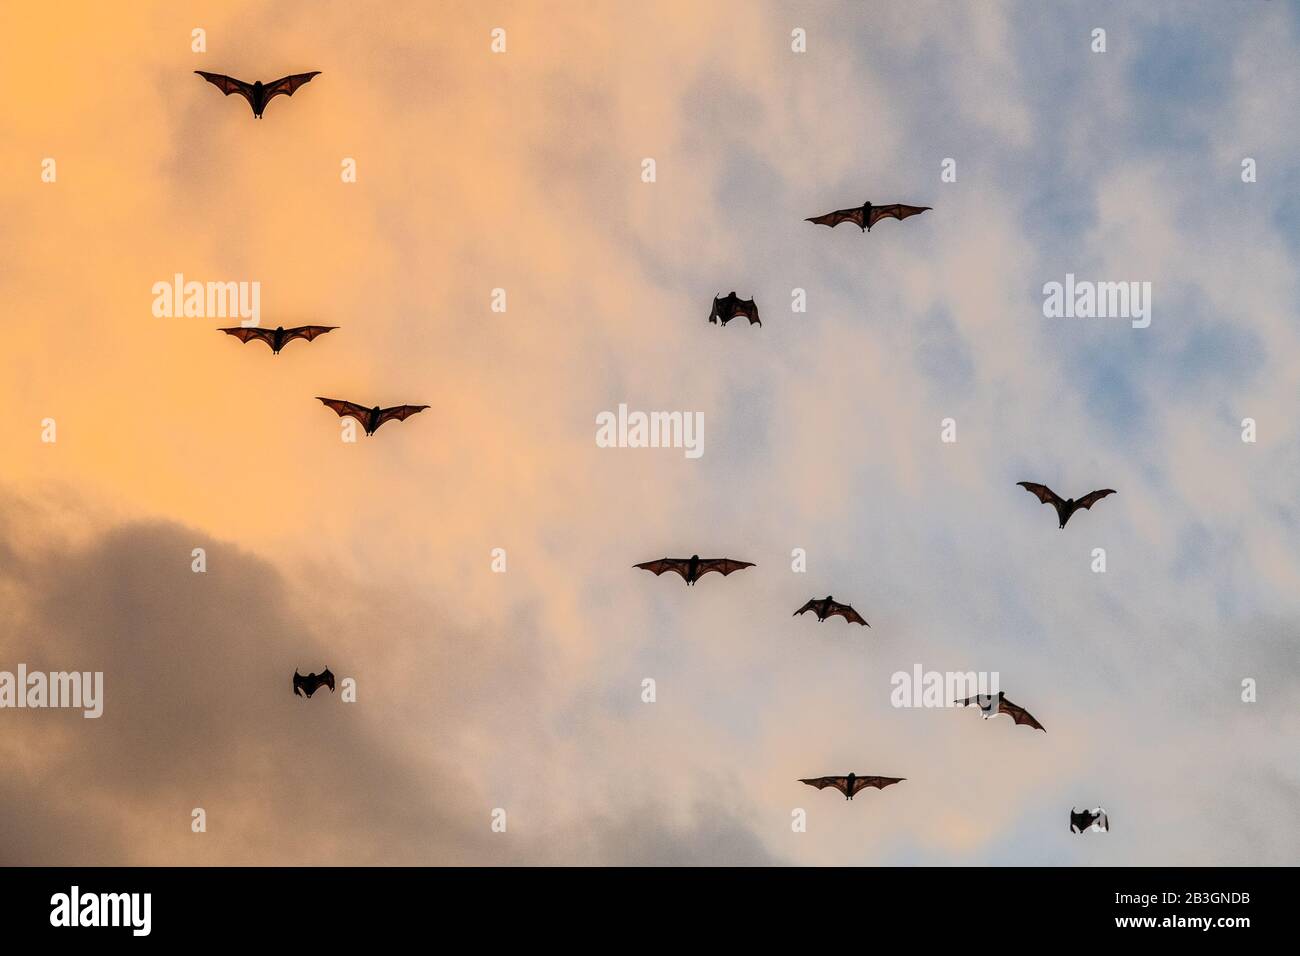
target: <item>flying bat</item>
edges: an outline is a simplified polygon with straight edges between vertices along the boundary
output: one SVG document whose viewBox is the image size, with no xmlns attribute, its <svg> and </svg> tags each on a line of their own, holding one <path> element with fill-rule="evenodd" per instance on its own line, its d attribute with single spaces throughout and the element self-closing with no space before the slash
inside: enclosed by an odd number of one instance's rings
<svg viewBox="0 0 1300 956">
<path fill-rule="evenodd" d="M 893 778 L 881 776 L 859 776 L 851 772 L 846 776 L 826 776 L 815 778 L 802 778 L 798 781 L 821 790 L 829 786 L 839 790 L 849 801 L 860 791 L 869 787 L 875 787 L 882 790 L 888 786 L 897 783 L 907 778 Z"/>
<path fill-rule="evenodd" d="M 891 218 L 902 220 L 933 208 L 898 204 L 874 206 L 869 200 L 859 207 L 838 210 L 818 217 L 813 217 L 805 220 L 817 224 L 822 224 L 833 228 L 843 222 L 851 222 L 858 225 L 865 232 L 869 230 L 882 219 Z"/>
<path fill-rule="evenodd" d="M 361 423 L 367 436 L 372 435 L 383 424 L 391 420 L 403 421 L 408 417 L 430 407 L 429 405 L 403 405 L 384 408 L 377 406 L 368 409 L 358 404 L 349 401 L 320 397 L 316 397 L 325 405 L 335 411 L 341 417 L 351 417 Z"/>
<path fill-rule="evenodd" d="M 741 299 L 734 290 L 726 296 L 715 296 L 709 318 L 710 323 L 716 324 L 720 321 L 723 328 L 730 321 L 738 316 L 744 316 L 748 318 L 751 325 L 758 324 L 761 328 L 761 323 L 756 305 L 753 299 Z"/>
<path fill-rule="evenodd" d="M 634 567 L 651 571 L 657 576 L 669 571 L 677 572 L 685 581 L 688 586 L 692 586 L 705 574 L 715 571 L 725 576 L 735 571 L 755 566 L 753 563 L 724 558 L 702 559 L 696 554 L 688 558 L 665 558 L 634 565 Z"/>
<path fill-rule="evenodd" d="M 1007 714 L 1011 716 L 1015 724 L 1027 724 L 1033 728 L 1045 731 L 1045 729 L 1028 711 L 1005 698 L 1004 693 L 999 692 L 996 699 L 997 705 L 996 709 L 992 707 L 994 699 L 991 695 L 979 695 L 961 700 L 954 701 L 954 705 L 967 706 L 974 704 L 980 707 L 984 711 L 983 718 L 987 720 L 1000 714 Z"/>
<path fill-rule="evenodd" d="M 286 329 L 280 325 L 273 330 L 254 327 L 221 328 L 217 330 L 236 337 L 244 343 L 254 340 L 262 341 L 272 348 L 273 354 L 278 354 L 287 343 L 299 337 L 309 341 L 338 327 L 311 325 Z"/>
<path fill-rule="evenodd" d="M 793 616 L 798 616 L 810 610 L 815 613 L 819 622 L 824 622 L 828 617 L 838 615 L 843 617 L 848 623 L 858 623 L 865 626 L 870 626 L 851 605 L 835 602 L 832 596 L 828 595 L 825 599 L 818 600 L 814 599 L 810 600 L 802 607 L 795 612 Z"/>
<path fill-rule="evenodd" d="M 1098 807 L 1089 810 L 1077 811 L 1072 807 L 1070 815 L 1070 831 L 1079 834 L 1091 830 L 1099 832 L 1109 831 L 1108 818 L 1104 808 Z"/>
<path fill-rule="evenodd" d="M 327 666 L 320 674 L 311 673 L 305 676 L 300 675 L 296 668 L 293 680 L 293 690 L 295 695 L 302 696 L 305 690 L 305 695 L 308 699 L 322 686 L 327 686 L 333 694 L 335 687 L 335 677 Z"/>
<path fill-rule="evenodd" d="M 1087 509 L 1106 496 L 1117 493 L 1114 489 L 1095 490 L 1079 499 L 1062 499 L 1047 486 L 1031 482 L 1024 481 L 1016 483 L 1035 495 L 1043 503 L 1053 505 L 1059 518 L 1059 528 L 1064 529 L 1069 518 L 1080 508 Z"/>
<path fill-rule="evenodd" d="M 237 93 L 243 96 L 251 107 L 255 118 L 260 119 L 270 100 L 279 94 L 290 95 L 322 71 L 315 71 L 286 76 L 265 85 L 260 80 L 250 84 L 226 75 L 200 71 L 193 71 L 214 85 L 226 95 Z"/>
</svg>

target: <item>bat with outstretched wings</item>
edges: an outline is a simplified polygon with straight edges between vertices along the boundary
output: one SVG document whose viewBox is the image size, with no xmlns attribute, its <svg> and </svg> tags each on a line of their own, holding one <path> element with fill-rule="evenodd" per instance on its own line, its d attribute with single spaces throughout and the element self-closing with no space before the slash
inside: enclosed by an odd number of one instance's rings
<svg viewBox="0 0 1300 956">
<path fill-rule="evenodd" d="M 983 719 L 989 719 L 1000 714 L 1006 714 L 1012 717 L 1015 724 L 1027 724 L 1033 728 L 1045 731 L 1045 729 L 1028 711 L 1006 698 L 1003 692 L 999 692 L 995 698 L 991 695 L 982 695 L 954 701 L 954 705 L 965 706 L 975 705 L 980 707 L 983 712 Z M 997 704 L 996 708 L 992 707 L 995 700 Z"/>
<path fill-rule="evenodd" d="M 1089 509 L 1098 501 L 1109 495 L 1117 493 L 1114 489 L 1102 489 L 1093 491 L 1079 499 L 1063 499 L 1045 485 L 1026 481 L 1016 483 L 1036 496 L 1041 503 L 1053 505 L 1059 520 L 1059 528 L 1063 529 L 1071 516 L 1079 509 Z"/>
<path fill-rule="evenodd" d="M 869 627 L 871 627 L 851 605 L 834 601 L 833 596 L 829 595 L 824 599 L 811 599 L 792 616 L 797 616 L 811 610 L 816 614 L 818 622 L 823 622 L 830 616 L 842 616 L 848 623 L 856 623 Z"/>
<path fill-rule="evenodd" d="M 227 75 L 195 70 L 195 73 L 222 91 L 225 95 L 238 94 L 246 98 L 256 119 L 260 119 L 271 98 L 282 94 L 292 96 L 297 89 L 319 75 L 321 71 L 314 71 L 286 76 L 264 85 L 260 80 L 250 84 Z"/>
<path fill-rule="evenodd" d="M 410 416 L 431 407 L 427 405 L 403 405 L 384 408 L 376 406 L 370 408 L 348 401 L 317 396 L 318 400 L 333 410 L 341 417 L 351 417 L 361 423 L 367 436 L 373 435 L 378 428 L 385 423 L 392 420 L 403 421 Z"/>
<path fill-rule="evenodd" d="M 255 340 L 265 342 L 272 350 L 273 354 L 279 354 L 280 350 L 290 341 L 300 338 L 310 342 L 317 337 L 337 328 L 332 326 L 310 325 L 286 329 L 282 326 L 272 329 L 249 327 L 222 328 L 218 330 L 235 337 L 244 343 Z"/>
<path fill-rule="evenodd" d="M 301 697 L 305 691 L 305 695 L 308 699 L 322 686 L 327 686 L 333 694 L 335 687 L 335 678 L 331 671 L 326 666 L 320 674 L 310 673 L 306 676 L 300 675 L 296 669 L 293 678 L 293 693 Z"/>
<path fill-rule="evenodd" d="M 717 572 L 725 576 L 742 569 L 755 566 L 753 563 L 726 558 L 702 559 L 696 554 L 688 558 L 665 558 L 634 565 L 635 568 L 651 571 L 657 576 L 670 571 L 679 574 L 688 586 L 693 586 L 699 578 L 710 572 Z"/>
<path fill-rule="evenodd" d="M 722 328 L 730 321 L 738 316 L 747 317 L 751 325 L 758 324 L 761 328 L 761 323 L 754 299 L 741 299 L 734 290 L 726 296 L 715 296 L 709 318 L 709 322 L 713 324 L 721 323 Z"/>
<path fill-rule="evenodd" d="M 821 216 L 808 218 L 804 221 L 825 225 L 833 228 L 843 222 L 851 222 L 859 226 L 864 232 L 868 231 L 882 219 L 890 218 L 902 220 L 932 209 L 932 207 L 924 207 L 901 204 L 874 205 L 868 200 L 862 206 L 838 210 Z"/>
<path fill-rule="evenodd" d="M 846 799 L 852 800 L 855 795 L 862 790 L 870 787 L 881 789 L 907 779 L 878 776 L 859 776 L 852 772 L 844 776 L 824 776 L 816 778 L 802 778 L 798 781 L 821 790 L 827 787 L 833 787 L 845 795 Z"/>
<path fill-rule="evenodd" d="M 1100 832 L 1109 830 L 1108 817 L 1103 807 L 1097 807 L 1090 810 L 1077 811 L 1072 807 L 1070 815 L 1070 828 L 1072 832 L 1079 834 L 1083 833 L 1090 829 Z"/>
</svg>

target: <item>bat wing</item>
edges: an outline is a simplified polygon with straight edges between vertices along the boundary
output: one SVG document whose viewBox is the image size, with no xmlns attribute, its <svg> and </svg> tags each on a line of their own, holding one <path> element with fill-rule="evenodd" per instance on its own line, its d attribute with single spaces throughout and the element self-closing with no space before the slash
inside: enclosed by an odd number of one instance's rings
<svg viewBox="0 0 1300 956">
<path fill-rule="evenodd" d="M 756 305 L 754 299 L 748 300 L 737 300 L 734 310 L 734 315 L 743 315 L 748 318 L 751 325 L 758 324 L 761 328 L 761 323 Z"/>
<path fill-rule="evenodd" d="M 872 787 L 883 789 L 888 786 L 900 782 L 907 778 L 892 778 L 880 776 L 859 776 L 854 778 L 853 793 L 855 794 L 867 788 Z"/>
<path fill-rule="evenodd" d="M 841 616 L 850 623 L 858 623 L 865 626 L 871 626 L 861 616 L 856 610 L 849 605 L 836 602 L 828 612 L 826 616 Z"/>
<path fill-rule="evenodd" d="M 1106 496 L 1117 493 L 1114 489 L 1102 489 L 1093 491 L 1083 497 L 1076 502 L 1077 507 L 1081 508 L 1090 509 L 1092 505 Z"/>
<path fill-rule="evenodd" d="M 890 204 L 892 205 L 873 206 L 867 226 L 868 230 L 882 219 L 889 218 L 902 220 L 929 210 L 933 207 L 920 207 L 901 204 Z"/>
<path fill-rule="evenodd" d="M 320 70 L 311 72 L 289 75 L 268 84 L 264 87 L 264 99 L 267 104 L 274 97 L 282 94 L 291 96 L 296 90 L 320 73 Z"/>
<path fill-rule="evenodd" d="M 999 704 L 998 713 L 1003 713 L 1011 715 L 1015 724 L 1027 724 L 1032 727 L 1046 732 L 1044 727 L 1026 710 L 1003 697 Z"/>
<path fill-rule="evenodd" d="M 838 210 L 821 216 L 805 219 L 807 221 L 828 226 L 832 228 L 843 222 L 849 221 L 865 229 L 865 219 L 863 207 L 858 208 Z"/>
<path fill-rule="evenodd" d="M 329 669 L 325 668 L 318 677 L 317 686 L 327 686 L 333 694 L 335 690 L 335 677 Z"/>
<path fill-rule="evenodd" d="M 302 338 L 310 342 L 317 337 L 337 328 L 332 326 L 323 326 L 312 325 L 308 326 L 296 327 L 285 330 L 283 342 L 285 344 L 297 338 Z"/>
<path fill-rule="evenodd" d="M 847 788 L 847 776 L 825 776 L 817 778 L 802 778 L 798 781 L 821 790 L 829 786 L 836 789 L 846 796 L 849 796 Z"/>
<path fill-rule="evenodd" d="M 221 328 L 220 331 L 238 338 L 241 342 L 245 343 L 255 339 L 265 342 L 268 346 L 273 347 L 273 330 L 253 327 L 237 327 L 235 328 Z"/>
<path fill-rule="evenodd" d="M 1026 481 L 1016 483 L 1035 495 L 1041 503 L 1051 504 L 1058 507 L 1065 503 L 1058 495 L 1045 485 Z"/>
<path fill-rule="evenodd" d="M 803 606 L 795 612 L 792 616 L 797 616 L 811 610 L 816 614 L 817 609 L 816 605 L 818 601 L 815 599 L 811 599 Z"/>
<path fill-rule="evenodd" d="M 697 578 L 701 577 L 705 574 L 715 570 L 725 576 L 735 571 L 754 566 L 752 563 L 723 558 L 721 559 L 704 559 L 699 562 Z"/>
<path fill-rule="evenodd" d="M 302 676 L 295 671 L 293 679 L 293 691 L 296 696 L 303 696 L 300 688 L 305 686 L 306 682 Z"/>
<path fill-rule="evenodd" d="M 431 407 L 427 405 L 403 405 L 386 408 L 381 411 L 374 429 L 391 420 L 403 421 L 410 416 Z"/>
<path fill-rule="evenodd" d="M 253 103 L 253 89 L 252 85 L 229 76 L 202 71 L 193 71 L 198 75 L 221 90 L 226 96 L 235 93 L 241 94 L 249 103 L 251 107 Z"/>
<path fill-rule="evenodd" d="M 689 561 L 685 559 L 677 559 L 665 558 L 634 565 L 635 568 L 651 571 L 657 576 L 670 571 L 678 573 L 686 581 Z"/>
<path fill-rule="evenodd" d="M 316 397 L 325 405 L 335 411 L 341 417 L 352 417 L 364 426 L 368 420 L 370 409 L 349 401 L 325 398 L 320 396 Z"/>
</svg>

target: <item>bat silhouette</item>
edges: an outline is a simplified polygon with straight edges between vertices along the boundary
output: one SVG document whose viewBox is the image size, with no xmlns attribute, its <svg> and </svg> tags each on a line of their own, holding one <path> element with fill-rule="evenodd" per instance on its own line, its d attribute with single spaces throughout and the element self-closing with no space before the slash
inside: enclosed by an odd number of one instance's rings
<svg viewBox="0 0 1300 956">
<path fill-rule="evenodd" d="M 311 673 L 305 676 L 300 675 L 296 668 L 293 680 L 293 690 L 295 695 L 302 696 L 305 690 L 305 695 L 308 699 L 322 686 L 327 686 L 333 694 L 335 687 L 335 677 L 327 666 L 320 674 Z"/>
<path fill-rule="evenodd" d="M 1070 815 L 1070 828 L 1072 832 L 1079 834 L 1083 833 L 1090 829 L 1094 829 L 1098 831 L 1109 831 L 1108 818 L 1104 808 L 1098 807 L 1089 810 L 1077 811 L 1072 807 Z"/>
<path fill-rule="evenodd" d="M 278 354 L 287 343 L 299 337 L 309 341 L 338 327 L 311 325 L 286 329 L 282 326 L 277 326 L 274 330 L 252 327 L 222 328 L 218 330 L 236 337 L 244 343 L 254 340 L 262 341 L 272 348 L 273 354 Z"/>
<path fill-rule="evenodd" d="M 815 787 L 820 790 L 829 786 L 839 790 L 849 801 L 860 791 L 869 787 L 875 787 L 882 790 L 888 786 L 902 781 L 907 778 L 893 778 L 881 776 L 860 776 L 852 772 L 845 776 L 826 776 L 815 778 L 801 778 L 798 782 Z"/>
<path fill-rule="evenodd" d="M 756 305 L 753 299 L 740 299 L 734 290 L 726 296 L 715 296 L 709 318 L 710 323 L 717 324 L 720 320 L 722 328 L 730 321 L 738 316 L 744 316 L 748 318 L 751 325 L 758 324 L 761 328 L 761 323 Z"/>
<path fill-rule="evenodd" d="M 991 695 L 979 695 L 961 700 L 954 701 L 954 705 L 967 706 L 974 704 L 980 707 L 986 720 L 1001 714 L 1007 714 L 1011 716 L 1015 724 L 1027 724 L 1033 728 L 1045 731 L 1044 727 L 1025 709 L 1006 699 L 1003 692 L 999 692 L 996 698 L 997 704 L 996 710 L 992 706 L 994 699 Z"/>
<path fill-rule="evenodd" d="M 715 571 L 725 576 L 735 571 L 755 566 L 753 563 L 724 558 L 702 559 L 696 554 L 688 558 L 665 558 L 634 565 L 634 567 L 651 571 L 657 576 L 669 571 L 677 572 L 685 581 L 688 586 L 693 586 L 698 579 L 709 572 Z"/>
<path fill-rule="evenodd" d="M 377 406 L 368 409 L 361 405 L 349 401 L 320 397 L 316 397 L 325 405 L 335 411 L 341 417 L 352 417 L 363 425 L 366 435 L 370 436 L 383 424 L 391 420 L 403 421 L 408 417 L 430 407 L 429 405 L 403 405 L 384 408 Z"/>
<path fill-rule="evenodd" d="M 269 101 L 276 96 L 282 94 L 291 96 L 298 88 L 320 74 L 320 70 L 286 76 L 265 85 L 260 80 L 250 84 L 226 75 L 200 71 L 193 71 L 214 85 L 226 95 L 237 93 L 243 96 L 251 107 L 255 118 L 260 119 Z"/>
<path fill-rule="evenodd" d="M 898 204 L 875 206 L 868 200 L 859 207 L 839 210 L 817 217 L 813 217 L 805 220 L 817 224 L 822 224 L 833 228 L 843 222 L 851 222 L 858 225 L 865 232 L 869 230 L 882 219 L 891 218 L 902 220 L 933 208 Z"/>
<path fill-rule="evenodd" d="M 793 616 L 801 615 L 810 610 L 815 613 L 819 622 L 824 622 L 828 617 L 838 615 L 843 617 L 848 623 L 858 623 L 865 626 L 871 627 L 851 605 L 836 602 L 830 594 L 824 599 L 819 600 L 815 599 L 810 600 L 802 607 L 795 612 Z"/>
<path fill-rule="evenodd" d="M 1090 509 L 1092 505 L 1106 496 L 1117 493 L 1114 489 L 1095 490 L 1079 499 L 1063 499 L 1046 486 L 1031 482 L 1023 481 L 1016 483 L 1035 495 L 1043 503 L 1053 505 L 1059 518 L 1059 528 L 1063 529 L 1071 516 L 1079 509 Z"/>
</svg>

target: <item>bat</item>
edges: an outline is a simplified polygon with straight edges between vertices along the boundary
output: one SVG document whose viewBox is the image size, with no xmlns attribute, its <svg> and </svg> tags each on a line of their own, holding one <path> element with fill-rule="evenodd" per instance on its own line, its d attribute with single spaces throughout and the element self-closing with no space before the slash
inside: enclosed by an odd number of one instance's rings
<svg viewBox="0 0 1300 956">
<path fill-rule="evenodd" d="M 198 75 L 221 90 L 227 96 L 233 93 L 238 93 L 246 99 L 251 107 L 255 118 L 260 119 L 270 100 L 276 96 L 282 94 L 291 96 L 297 89 L 322 72 L 316 71 L 286 76 L 265 85 L 260 80 L 250 84 L 226 75 L 200 71 L 193 71 Z"/>
<path fill-rule="evenodd" d="M 828 617 L 838 615 L 843 617 L 848 623 L 858 623 L 865 626 L 871 627 L 851 605 L 836 602 L 830 594 L 824 599 L 820 600 L 814 599 L 810 600 L 802 607 L 795 612 L 793 616 L 801 615 L 807 611 L 812 610 L 816 615 L 819 622 L 824 622 Z"/>
<path fill-rule="evenodd" d="M 739 298 L 734 290 L 726 296 L 715 296 L 709 318 L 710 323 L 717 324 L 720 320 L 722 328 L 730 321 L 738 316 L 744 316 L 748 318 L 751 325 L 758 324 L 761 328 L 761 323 L 756 305 L 752 298 L 747 300 Z"/>
<path fill-rule="evenodd" d="M 696 554 L 688 558 L 665 558 L 634 565 L 634 567 L 651 571 L 657 576 L 669 571 L 677 572 L 685 581 L 688 586 L 693 586 L 698 579 L 709 572 L 715 571 L 725 576 L 735 571 L 755 566 L 753 563 L 724 558 L 702 559 Z"/>
<path fill-rule="evenodd" d="M 391 420 L 403 421 L 408 417 L 430 407 L 429 405 L 403 405 L 384 408 L 377 406 L 368 409 L 358 404 L 348 401 L 320 397 L 316 397 L 325 405 L 335 411 L 341 417 L 351 417 L 362 424 L 367 436 L 371 436 L 383 424 Z"/>
<path fill-rule="evenodd" d="M 979 695 L 961 700 L 954 701 L 954 705 L 967 706 L 975 704 L 984 711 L 983 718 L 987 720 L 1000 714 L 1007 714 L 1011 716 L 1015 724 L 1027 724 L 1033 728 L 1045 731 L 1044 727 L 1025 709 L 1006 699 L 1003 692 L 999 692 L 996 699 L 998 704 L 995 710 L 992 706 L 994 698 L 990 695 Z"/>
<path fill-rule="evenodd" d="M 880 776 L 860 776 L 852 772 L 845 776 L 826 776 L 815 778 L 801 778 L 798 782 L 815 787 L 820 790 L 829 786 L 835 788 L 845 795 L 847 800 L 852 800 L 857 793 L 869 787 L 875 787 L 882 790 L 888 786 L 902 781 L 907 778 L 895 778 Z"/>
<path fill-rule="evenodd" d="M 272 348 L 273 354 L 278 354 L 287 343 L 300 337 L 310 342 L 319 336 L 337 328 L 333 326 L 308 325 L 286 329 L 282 326 L 277 326 L 274 330 L 251 327 L 222 328 L 217 330 L 236 337 L 244 343 L 254 340 L 262 341 Z"/>
<path fill-rule="evenodd" d="M 1059 528 L 1064 529 L 1069 518 L 1079 509 L 1090 509 L 1092 505 L 1106 496 L 1117 493 L 1114 489 L 1095 490 L 1079 499 L 1062 499 L 1047 486 L 1031 482 L 1023 481 L 1016 483 L 1035 495 L 1041 503 L 1053 505 L 1059 518 Z"/>
<path fill-rule="evenodd" d="M 838 210 L 818 217 L 807 218 L 805 221 L 828 226 L 833 228 L 839 224 L 847 221 L 858 225 L 865 233 L 882 219 L 891 218 L 902 220 L 933 208 L 898 204 L 875 206 L 868 200 L 859 207 Z"/>
<path fill-rule="evenodd" d="M 305 695 L 308 699 L 322 686 L 327 686 L 333 694 L 335 687 L 335 678 L 331 671 L 326 666 L 320 674 L 312 673 L 305 676 L 300 675 L 296 668 L 293 680 L 293 690 L 295 695 L 302 696 L 305 690 Z"/>
<path fill-rule="evenodd" d="M 1099 832 L 1109 831 L 1108 818 L 1104 808 L 1098 807 L 1089 810 L 1077 811 L 1072 807 L 1070 815 L 1070 831 L 1079 834 L 1091 830 Z"/>
</svg>

